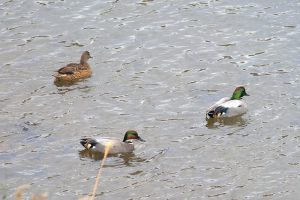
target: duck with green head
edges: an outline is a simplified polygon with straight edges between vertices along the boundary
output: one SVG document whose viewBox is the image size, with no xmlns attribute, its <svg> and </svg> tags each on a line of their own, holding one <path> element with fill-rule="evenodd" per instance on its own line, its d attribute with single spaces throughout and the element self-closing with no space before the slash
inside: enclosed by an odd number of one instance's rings
<svg viewBox="0 0 300 200">
<path fill-rule="evenodd" d="M 134 146 L 133 142 L 137 140 L 144 142 L 144 141 L 138 134 L 135 130 L 128 130 L 125 134 L 123 140 L 121 140 L 118 138 L 107 137 L 95 138 L 97 139 L 91 138 L 87 138 L 81 139 L 80 143 L 87 149 L 97 152 L 104 153 L 107 146 L 110 142 L 110 148 L 108 154 L 128 153 L 133 152 L 134 148 Z"/>
<path fill-rule="evenodd" d="M 242 86 L 240 86 L 236 88 L 231 97 L 225 97 L 221 99 L 210 107 L 209 108 L 206 113 L 206 119 L 214 118 L 218 118 L 233 117 L 241 115 L 247 112 L 247 104 L 241 100 L 243 96 L 249 96 L 246 92 L 245 88 Z"/>
</svg>

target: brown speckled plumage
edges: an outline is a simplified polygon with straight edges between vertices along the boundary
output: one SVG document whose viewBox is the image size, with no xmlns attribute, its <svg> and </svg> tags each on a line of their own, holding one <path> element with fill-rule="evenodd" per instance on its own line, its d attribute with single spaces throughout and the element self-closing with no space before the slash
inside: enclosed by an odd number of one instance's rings
<svg viewBox="0 0 300 200">
<path fill-rule="evenodd" d="M 79 79 L 91 77 L 92 71 L 88 63 L 87 62 L 89 58 L 93 58 L 89 55 L 91 54 L 87 51 L 86 51 L 81 55 L 81 59 L 79 64 L 75 63 L 71 63 L 61 68 L 56 72 L 58 73 L 54 75 L 57 81 L 74 81 Z"/>
</svg>

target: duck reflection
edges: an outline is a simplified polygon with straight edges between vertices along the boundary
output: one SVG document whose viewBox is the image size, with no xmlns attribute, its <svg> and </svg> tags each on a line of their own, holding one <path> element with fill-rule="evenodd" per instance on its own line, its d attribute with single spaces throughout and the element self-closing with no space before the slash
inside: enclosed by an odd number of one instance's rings
<svg viewBox="0 0 300 200">
<path fill-rule="evenodd" d="M 107 158 L 120 158 L 121 163 L 118 162 L 112 165 L 109 165 L 105 164 L 105 166 L 115 166 L 122 165 L 131 166 L 135 163 L 145 162 L 146 160 L 146 159 L 138 157 L 133 152 L 131 153 L 127 153 L 111 154 L 107 155 Z M 103 153 L 92 151 L 88 149 L 84 149 L 84 150 L 79 151 L 79 157 L 82 158 L 90 158 L 96 161 L 99 161 L 103 159 L 104 155 L 104 153 Z"/>
<path fill-rule="evenodd" d="M 80 82 L 80 80 L 69 81 L 65 81 L 56 79 L 55 78 L 54 83 L 57 87 L 61 87 L 68 86 L 66 87 L 76 84 L 78 82 Z"/>
<path fill-rule="evenodd" d="M 73 84 L 75 85 L 73 85 L 69 83 L 71 85 L 63 85 L 57 86 L 57 92 L 54 93 L 57 94 L 65 94 L 72 91 L 77 90 L 85 91 L 89 91 L 91 87 L 89 86 L 79 86 L 75 83 Z"/>
<path fill-rule="evenodd" d="M 238 117 L 224 118 L 215 118 L 207 119 L 207 122 L 206 127 L 210 129 L 219 128 L 217 127 L 226 126 L 246 126 L 248 121 L 240 116 L 236 116 Z"/>
</svg>

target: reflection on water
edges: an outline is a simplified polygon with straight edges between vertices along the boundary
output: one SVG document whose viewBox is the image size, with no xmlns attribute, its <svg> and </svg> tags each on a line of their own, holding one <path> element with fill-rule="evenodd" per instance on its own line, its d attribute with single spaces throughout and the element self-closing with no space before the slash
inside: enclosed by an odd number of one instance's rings
<svg viewBox="0 0 300 200">
<path fill-rule="evenodd" d="M 128 166 L 132 166 L 134 163 L 145 162 L 146 160 L 146 159 L 138 157 L 133 153 L 125 153 L 121 154 L 108 154 L 107 158 L 120 158 L 112 164 L 105 164 L 104 167 L 114 167 L 122 165 Z M 82 158 L 90 158 L 96 161 L 99 161 L 103 159 L 104 155 L 103 153 L 93 151 L 86 149 L 79 151 L 79 157 Z"/>
<path fill-rule="evenodd" d="M 76 84 L 72 83 L 68 83 L 63 85 L 58 86 L 57 90 L 58 90 L 57 94 L 67 94 L 65 93 L 70 92 L 76 90 L 86 91 L 90 89 L 92 87 L 88 86 L 79 86 Z"/>
<path fill-rule="evenodd" d="M 70 86 L 78 82 L 79 82 L 79 80 L 67 81 L 65 81 L 56 79 L 55 78 L 54 83 L 57 87 Z"/>
<path fill-rule="evenodd" d="M 246 126 L 248 121 L 241 116 L 236 116 L 238 117 L 224 118 L 215 118 L 209 119 L 207 120 L 206 127 L 209 129 L 213 129 L 224 126 Z"/>
</svg>

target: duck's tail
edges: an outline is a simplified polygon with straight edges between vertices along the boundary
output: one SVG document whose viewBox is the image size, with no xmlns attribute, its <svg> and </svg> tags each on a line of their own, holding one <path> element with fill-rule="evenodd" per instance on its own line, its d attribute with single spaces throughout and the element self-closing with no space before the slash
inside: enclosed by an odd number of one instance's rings
<svg viewBox="0 0 300 200">
<path fill-rule="evenodd" d="M 211 118 L 218 118 L 225 114 L 226 114 L 226 113 L 228 109 L 227 107 L 219 106 L 217 107 L 213 110 L 208 111 L 207 114 L 208 119 Z"/>
<path fill-rule="evenodd" d="M 208 111 L 206 115 L 206 117 L 207 119 L 214 118 L 213 115 L 214 117 L 214 110 L 210 110 L 212 111 Z"/>
<path fill-rule="evenodd" d="M 81 145 L 83 146 L 87 149 L 91 149 L 95 147 L 97 143 L 94 139 L 88 138 L 84 138 L 80 140 Z"/>
</svg>

